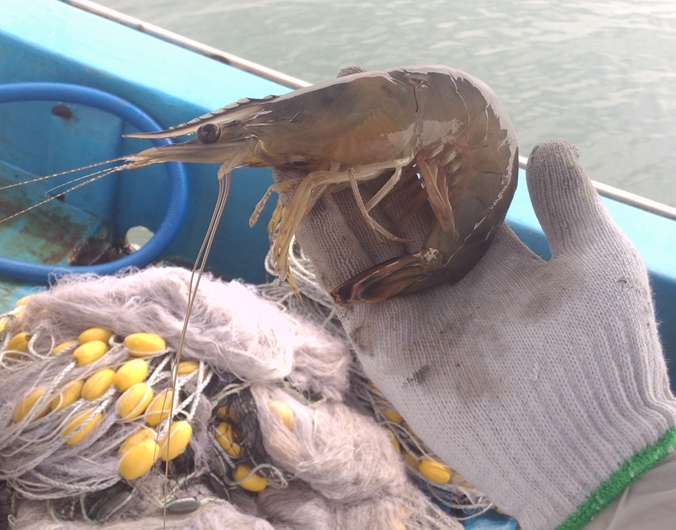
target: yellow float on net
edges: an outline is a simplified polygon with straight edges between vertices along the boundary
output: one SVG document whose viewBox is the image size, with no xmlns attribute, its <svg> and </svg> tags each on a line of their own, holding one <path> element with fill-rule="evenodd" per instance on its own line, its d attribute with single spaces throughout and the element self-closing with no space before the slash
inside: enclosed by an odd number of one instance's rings
<svg viewBox="0 0 676 530">
<path fill-rule="evenodd" d="M 137 333 L 127 336 L 124 340 L 124 344 L 129 352 L 129 354 L 135 357 L 144 357 L 153 355 L 164 352 L 166 349 L 166 343 L 164 339 L 156 334 L 148 333 Z"/>
<path fill-rule="evenodd" d="M 78 366 L 83 366 L 91 363 L 101 358 L 108 350 L 108 343 L 98 340 L 93 340 L 82 344 L 76 348 L 72 355 L 73 360 L 77 361 Z"/>
<path fill-rule="evenodd" d="M 403 418 L 397 411 L 390 409 L 386 409 L 382 411 L 383 416 L 389 421 L 399 424 L 403 423 Z"/>
<path fill-rule="evenodd" d="M 177 372 L 180 377 L 181 376 L 188 375 L 195 372 L 199 369 L 200 363 L 196 361 L 182 361 L 178 363 Z"/>
<path fill-rule="evenodd" d="M 133 480 L 140 477 L 150 470 L 159 457 L 160 453 L 159 445 L 153 440 L 147 439 L 137 443 L 127 450 L 122 456 L 118 465 L 118 472 L 125 480 Z"/>
<path fill-rule="evenodd" d="M 283 402 L 273 400 L 268 403 L 269 408 L 282 423 L 290 430 L 292 429 L 294 418 L 294 413 L 290 406 Z"/>
<path fill-rule="evenodd" d="M 78 337 L 78 341 L 83 344 L 93 341 L 100 341 L 108 344 L 110 339 L 114 334 L 114 332 L 110 330 L 103 328 L 98 327 L 94 327 L 86 330 L 81 333 Z"/>
<path fill-rule="evenodd" d="M 183 420 L 172 423 L 168 433 L 165 435 L 159 443 L 160 449 L 160 458 L 164 461 L 169 461 L 174 459 L 184 451 L 188 444 L 192 436 L 192 427 L 187 421 Z"/>
<path fill-rule="evenodd" d="M 122 393 L 134 385 L 141 382 L 146 378 L 149 368 L 148 363 L 142 359 L 134 359 L 123 364 L 117 371 L 113 379 L 113 383 Z"/>
<path fill-rule="evenodd" d="M 236 441 L 236 437 L 230 424 L 225 422 L 221 422 L 214 431 L 215 438 L 219 444 L 227 454 L 234 458 L 241 456 L 242 452 L 241 446 Z"/>
<path fill-rule="evenodd" d="M 235 411 L 231 408 L 230 408 L 225 405 L 223 405 L 218 408 L 217 413 L 218 418 L 229 421 L 237 423 L 238 420 Z"/>
<path fill-rule="evenodd" d="M 28 344 L 30 339 L 30 336 L 28 332 L 21 332 L 14 335 L 9 341 L 6 347 L 6 350 L 25 352 L 27 352 L 28 348 Z"/>
<path fill-rule="evenodd" d="M 54 347 L 51 353 L 53 355 L 57 355 L 68 348 L 79 342 L 76 340 L 69 340 L 71 341 L 66 341 L 59 344 Z"/>
<path fill-rule="evenodd" d="M 108 389 L 112 386 L 112 382 L 116 372 L 111 368 L 105 368 L 96 372 L 86 380 L 82 389 L 81 397 L 82 397 L 90 401 L 94 401 L 104 395 Z"/>
<path fill-rule="evenodd" d="M 85 438 L 103 418 L 103 414 L 100 412 L 95 412 L 95 409 L 91 409 L 77 415 L 70 420 L 68 422 L 62 432 L 62 437 L 66 438 L 78 429 L 78 432 L 66 441 L 66 444 L 70 446 L 77 444 Z"/>
<path fill-rule="evenodd" d="M 16 302 L 14 307 L 17 308 L 23 306 L 25 306 L 28 302 L 28 301 L 35 295 L 32 294 L 24 296 L 23 297 L 16 301 Z"/>
<path fill-rule="evenodd" d="M 239 464 L 233 473 L 233 478 L 241 488 L 254 492 L 259 492 L 265 489 L 267 485 L 267 479 L 255 473 L 247 478 L 244 478 L 251 472 L 251 468 L 244 464 Z"/>
<path fill-rule="evenodd" d="M 148 440 L 157 441 L 157 433 L 152 429 L 146 427 L 142 427 L 136 431 L 129 435 L 121 445 L 118 450 L 118 456 L 121 456 L 134 446 L 144 441 Z"/>
<path fill-rule="evenodd" d="M 50 405 L 51 411 L 56 412 L 62 410 L 74 403 L 80 398 L 84 384 L 84 380 L 75 380 L 64 385 L 60 391 L 58 396 L 53 399 Z"/>
<path fill-rule="evenodd" d="M 170 389 L 165 389 L 152 400 L 145 412 L 145 422 L 152 427 L 155 427 L 161 423 L 164 419 L 168 417 L 171 408 L 174 392 Z"/>
<path fill-rule="evenodd" d="M 30 394 L 18 405 L 13 418 L 17 423 L 23 420 L 31 411 L 39 399 L 44 393 L 46 389 L 42 388 L 34 391 Z M 48 411 L 50 407 L 46 406 L 34 417 L 33 421 L 34 421 L 44 416 Z"/>
<path fill-rule="evenodd" d="M 152 400 L 154 392 L 146 383 L 140 382 L 127 389 L 118 400 L 116 406 L 116 410 L 122 421 L 128 421 L 134 419 L 144 413 L 148 406 Z"/>
<path fill-rule="evenodd" d="M 445 466 L 428 458 L 423 458 L 418 468 L 419 472 L 429 480 L 438 484 L 445 484 L 449 482 L 451 478 L 451 473 L 448 467 Z"/>
</svg>

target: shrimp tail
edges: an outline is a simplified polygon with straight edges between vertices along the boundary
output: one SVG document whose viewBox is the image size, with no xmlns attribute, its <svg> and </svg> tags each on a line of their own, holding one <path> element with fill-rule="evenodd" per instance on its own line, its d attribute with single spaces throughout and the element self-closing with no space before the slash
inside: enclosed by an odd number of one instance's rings
<svg viewBox="0 0 676 530">
<path fill-rule="evenodd" d="M 425 280 L 443 265 L 439 251 L 430 248 L 423 251 L 398 257 L 388 260 L 368 269 L 353 277 L 332 291 L 331 295 L 336 303 L 340 305 L 349 305 L 359 303 L 379 303 L 413 288 L 417 283 Z"/>
</svg>

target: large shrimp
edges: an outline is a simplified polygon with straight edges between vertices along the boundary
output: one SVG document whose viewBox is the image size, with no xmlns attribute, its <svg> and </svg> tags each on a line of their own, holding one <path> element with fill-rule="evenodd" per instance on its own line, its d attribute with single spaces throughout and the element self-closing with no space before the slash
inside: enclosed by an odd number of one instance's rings
<svg viewBox="0 0 676 530">
<path fill-rule="evenodd" d="M 369 212 L 395 188 L 407 183 L 418 193 L 409 210 L 428 202 L 435 216 L 420 251 L 381 263 L 341 284 L 331 293 L 338 304 L 379 302 L 399 294 L 417 291 L 439 283 L 459 281 L 486 251 L 497 225 L 502 223 L 517 184 L 518 154 L 515 132 L 506 113 L 489 86 L 468 74 L 443 66 L 425 66 L 352 74 L 276 97 L 253 100 L 245 99 L 164 132 L 133 134 L 137 138 L 170 138 L 196 133 L 196 138 L 183 143 L 151 148 L 126 158 L 132 168 L 165 161 L 202 162 L 222 162 L 218 177 L 224 179 L 238 166 L 294 167 L 307 170 L 308 176 L 272 185 L 250 219 L 252 226 L 271 192 L 295 191 L 287 207 L 280 201 L 271 221 L 271 232 L 276 234 L 273 249 L 277 270 L 283 279 L 288 275 L 287 255 L 293 234 L 303 218 L 324 193 L 350 186 L 363 217 L 375 232 L 391 240 L 402 240 L 372 218 Z M 357 184 L 389 174 L 381 188 L 365 204 Z"/>
<path fill-rule="evenodd" d="M 258 100 L 245 99 L 165 131 L 131 134 L 135 138 L 172 138 L 196 133 L 196 137 L 183 143 L 155 147 L 121 158 L 124 163 L 113 170 L 131 169 L 168 161 L 223 163 L 218 172 L 221 190 L 226 190 L 231 171 L 238 167 L 291 167 L 307 171 L 307 176 L 273 184 L 254 211 L 249 223 L 253 226 L 271 192 L 294 192 L 287 206 L 280 199 L 269 226 L 274 240 L 273 253 L 280 278 L 294 282 L 289 273 L 287 257 L 292 238 L 300 222 L 324 193 L 350 187 L 364 219 L 380 239 L 403 241 L 393 232 L 427 202 L 434 214 L 420 251 L 389 260 L 347 280 L 331 293 L 338 304 L 375 303 L 403 293 L 414 292 L 442 282 L 455 282 L 462 278 L 487 250 L 496 226 L 502 223 L 517 183 L 518 153 L 515 133 L 508 117 L 492 90 L 480 80 L 460 71 L 441 66 L 423 66 L 347 75 L 278 97 L 271 96 Z M 408 197 L 408 205 L 394 226 L 381 226 L 369 212 L 395 189 Z M 358 184 L 382 176 L 380 188 L 365 203 Z M 225 201 L 226 191 L 218 202 L 210 230 L 212 237 Z"/>
</svg>

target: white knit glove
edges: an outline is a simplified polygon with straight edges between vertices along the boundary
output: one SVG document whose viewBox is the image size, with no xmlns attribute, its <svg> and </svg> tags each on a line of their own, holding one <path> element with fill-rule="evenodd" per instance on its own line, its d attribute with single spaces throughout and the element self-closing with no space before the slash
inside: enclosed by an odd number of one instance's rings
<svg viewBox="0 0 676 530">
<path fill-rule="evenodd" d="M 515 516 L 524 530 L 583 527 L 635 478 L 676 447 L 676 398 L 671 394 L 655 320 L 646 270 L 639 254 L 609 216 L 578 162 L 575 148 L 557 140 L 534 147 L 528 166 L 528 185 L 534 208 L 551 246 L 553 258 L 546 263 L 526 248 L 506 225 L 500 228 L 489 251 L 462 281 L 380 303 L 339 308 L 339 314 L 365 370 L 429 447 L 507 512 Z M 330 291 L 355 274 L 404 250 L 400 246 L 379 244 L 365 225 L 349 189 L 323 198 L 303 222 L 298 233 L 299 242 L 313 262 L 323 286 Z M 278 181 L 290 175 L 276 171 Z"/>
</svg>

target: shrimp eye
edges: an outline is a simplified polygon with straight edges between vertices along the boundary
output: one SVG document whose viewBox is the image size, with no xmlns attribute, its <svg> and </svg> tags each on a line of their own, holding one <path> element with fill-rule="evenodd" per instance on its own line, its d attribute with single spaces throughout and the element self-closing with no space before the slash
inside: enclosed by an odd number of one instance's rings
<svg viewBox="0 0 676 530">
<path fill-rule="evenodd" d="M 202 126 L 198 128 L 197 133 L 197 137 L 202 143 L 209 144 L 216 142 L 219 138 L 221 133 L 221 129 L 218 125 L 211 123 Z"/>
</svg>

